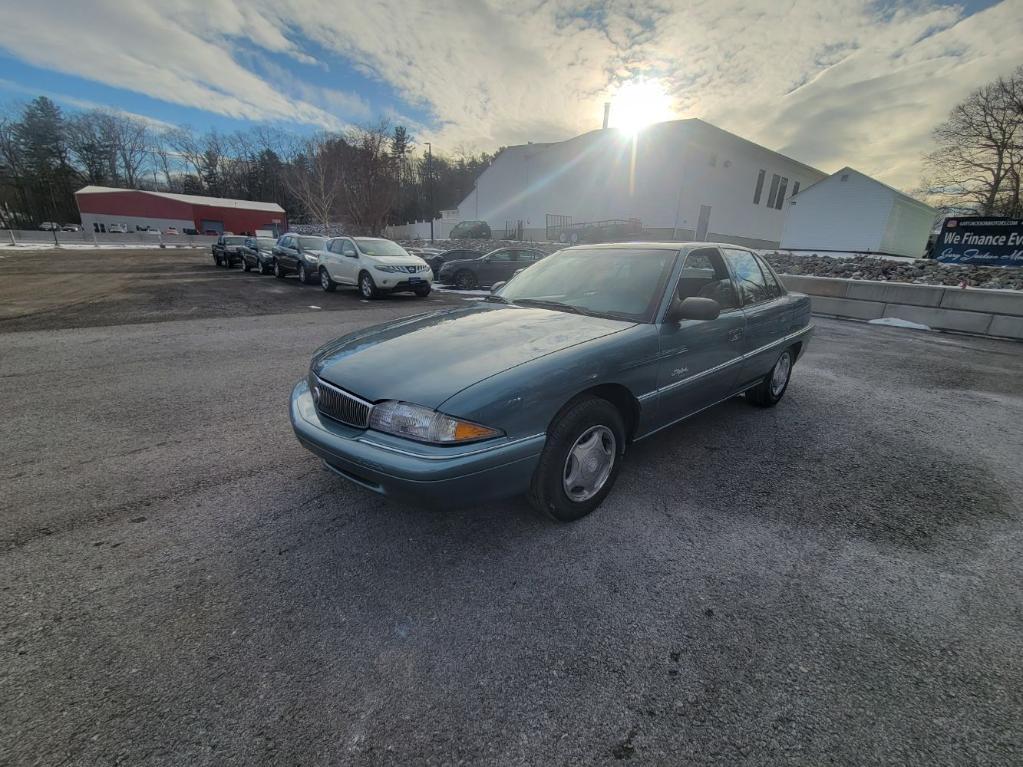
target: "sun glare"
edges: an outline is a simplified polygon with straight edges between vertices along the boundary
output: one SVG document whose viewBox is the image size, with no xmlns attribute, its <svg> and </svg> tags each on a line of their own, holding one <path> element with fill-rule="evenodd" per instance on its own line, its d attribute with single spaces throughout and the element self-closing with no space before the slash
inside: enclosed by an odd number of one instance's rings
<svg viewBox="0 0 1023 767">
<path fill-rule="evenodd" d="M 653 123 L 672 119 L 671 99 L 660 80 L 634 80 L 622 84 L 611 100 L 611 117 L 610 124 L 628 134 L 634 134 L 644 127 Z"/>
</svg>

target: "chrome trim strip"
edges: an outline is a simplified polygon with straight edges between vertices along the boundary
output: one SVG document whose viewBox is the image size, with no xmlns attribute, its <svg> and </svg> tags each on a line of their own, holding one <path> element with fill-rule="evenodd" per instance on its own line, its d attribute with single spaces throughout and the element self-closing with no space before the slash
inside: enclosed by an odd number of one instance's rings
<svg viewBox="0 0 1023 767">
<path fill-rule="evenodd" d="M 497 444 L 490 445 L 471 451 L 454 453 L 450 455 L 439 455 L 422 453 L 399 448 L 362 437 L 355 438 L 358 442 L 391 452 L 407 456 L 428 460 L 447 460 L 477 455 L 495 450 L 500 448 L 509 447 L 525 442 L 546 436 L 545 431 L 537 434 Z"/>
<path fill-rule="evenodd" d="M 365 408 L 365 423 L 354 423 L 343 419 L 336 415 L 332 415 L 320 408 L 320 402 L 314 400 L 314 406 L 319 414 L 353 428 L 362 429 L 368 428 L 372 412 L 374 405 L 358 396 L 326 381 L 314 373 L 313 376 L 316 379 L 317 385 L 329 390 L 336 396 L 341 398 L 350 400 L 359 405 Z"/>
<path fill-rule="evenodd" d="M 638 396 L 637 399 L 641 402 L 652 397 L 698 381 L 704 377 L 720 371 L 736 363 L 741 362 L 802 335 L 812 331 L 815 325 L 811 324 L 799 330 L 756 349 L 738 356 L 726 362 L 682 380 L 667 385 Z"/>
<path fill-rule="evenodd" d="M 638 437 L 634 438 L 633 442 L 638 442 L 664 429 L 668 428 L 724 402 L 760 384 L 758 381 L 730 394 L 725 397 L 677 419 L 661 426 Z"/>
</svg>

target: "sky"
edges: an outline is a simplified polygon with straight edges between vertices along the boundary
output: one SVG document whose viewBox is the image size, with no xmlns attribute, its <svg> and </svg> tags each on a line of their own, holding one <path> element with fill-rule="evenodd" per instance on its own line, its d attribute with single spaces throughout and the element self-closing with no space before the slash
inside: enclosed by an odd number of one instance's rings
<svg viewBox="0 0 1023 767">
<path fill-rule="evenodd" d="M 269 122 L 302 134 L 385 120 L 406 125 L 420 146 L 429 140 L 438 152 L 493 150 L 506 145 L 560 140 L 600 127 L 604 102 L 612 102 L 612 125 L 634 120 L 697 117 L 828 172 L 849 165 L 909 192 L 920 183 L 922 155 L 930 148 L 930 131 L 973 89 L 1023 64 L 1023 0 L 946 2 L 879 0 L 621 0 L 363 0 L 0 0 L 0 104 L 45 95 L 70 108 L 104 107 L 144 117 L 158 129 L 174 126 L 231 131 Z"/>
</svg>

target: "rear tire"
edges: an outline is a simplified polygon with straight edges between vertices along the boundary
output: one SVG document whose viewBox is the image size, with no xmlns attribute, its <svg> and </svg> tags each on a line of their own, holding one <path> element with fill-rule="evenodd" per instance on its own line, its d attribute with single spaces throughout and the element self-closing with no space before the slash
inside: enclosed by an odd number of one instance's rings
<svg viewBox="0 0 1023 767">
<path fill-rule="evenodd" d="M 792 366 L 795 358 L 793 349 L 789 348 L 782 353 L 771 370 L 757 386 L 745 392 L 746 400 L 759 407 L 773 407 L 779 402 L 786 392 L 791 375 Z"/>
<path fill-rule="evenodd" d="M 614 405 L 600 397 L 588 396 L 570 404 L 557 416 L 548 430 L 547 440 L 531 482 L 528 499 L 535 509 L 557 521 L 566 522 L 578 520 L 595 510 L 610 492 L 617 478 L 625 448 L 626 433 L 622 415 Z"/>
<path fill-rule="evenodd" d="M 334 292 L 337 287 L 337 283 L 333 281 L 326 269 L 321 267 L 319 271 L 320 283 L 322 289 L 326 292 Z"/>
<path fill-rule="evenodd" d="M 364 299 L 371 300 L 377 299 L 380 294 L 371 275 L 367 272 L 361 272 L 359 279 L 359 289 L 360 293 Z"/>
</svg>

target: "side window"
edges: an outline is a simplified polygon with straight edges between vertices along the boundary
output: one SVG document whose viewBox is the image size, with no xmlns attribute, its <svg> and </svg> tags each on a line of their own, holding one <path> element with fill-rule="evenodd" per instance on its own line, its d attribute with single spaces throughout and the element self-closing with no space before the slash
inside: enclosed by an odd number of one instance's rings
<svg viewBox="0 0 1023 767">
<path fill-rule="evenodd" d="M 357 256 L 358 253 L 353 243 L 349 240 L 346 239 L 342 241 L 342 254 L 346 256 Z"/>
<path fill-rule="evenodd" d="M 773 298 L 769 291 L 764 275 L 753 254 L 747 251 L 740 250 L 724 249 L 725 257 L 735 275 L 743 305 L 756 304 Z"/>
<path fill-rule="evenodd" d="M 329 243 L 328 250 L 331 252 L 337 254 L 342 254 L 342 240 L 333 240 Z"/>
<path fill-rule="evenodd" d="M 491 255 L 490 260 L 494 262 L 508 262 L 514 260 L 513 255 L 513 251 L 504 250 L 495 253 Z"/>
<path fill-rule="evenodd" d="M 756 259 L 764 276 L 769 293 L 772 298 L 781 296 L 784 292 L 775 274 L 768 264 L 758 255 Z"/>
<path fill-rule="evenodd" d="M 739 304 L 730 275 L 719 252 L 711 247 L 692 251 L 687 256 L 682 269 L 677 287 L 678 297 L 682 300 L 689 297 L 709 298 L 718 302 L 723 310 L 739 308 Z"/>
</svg>

